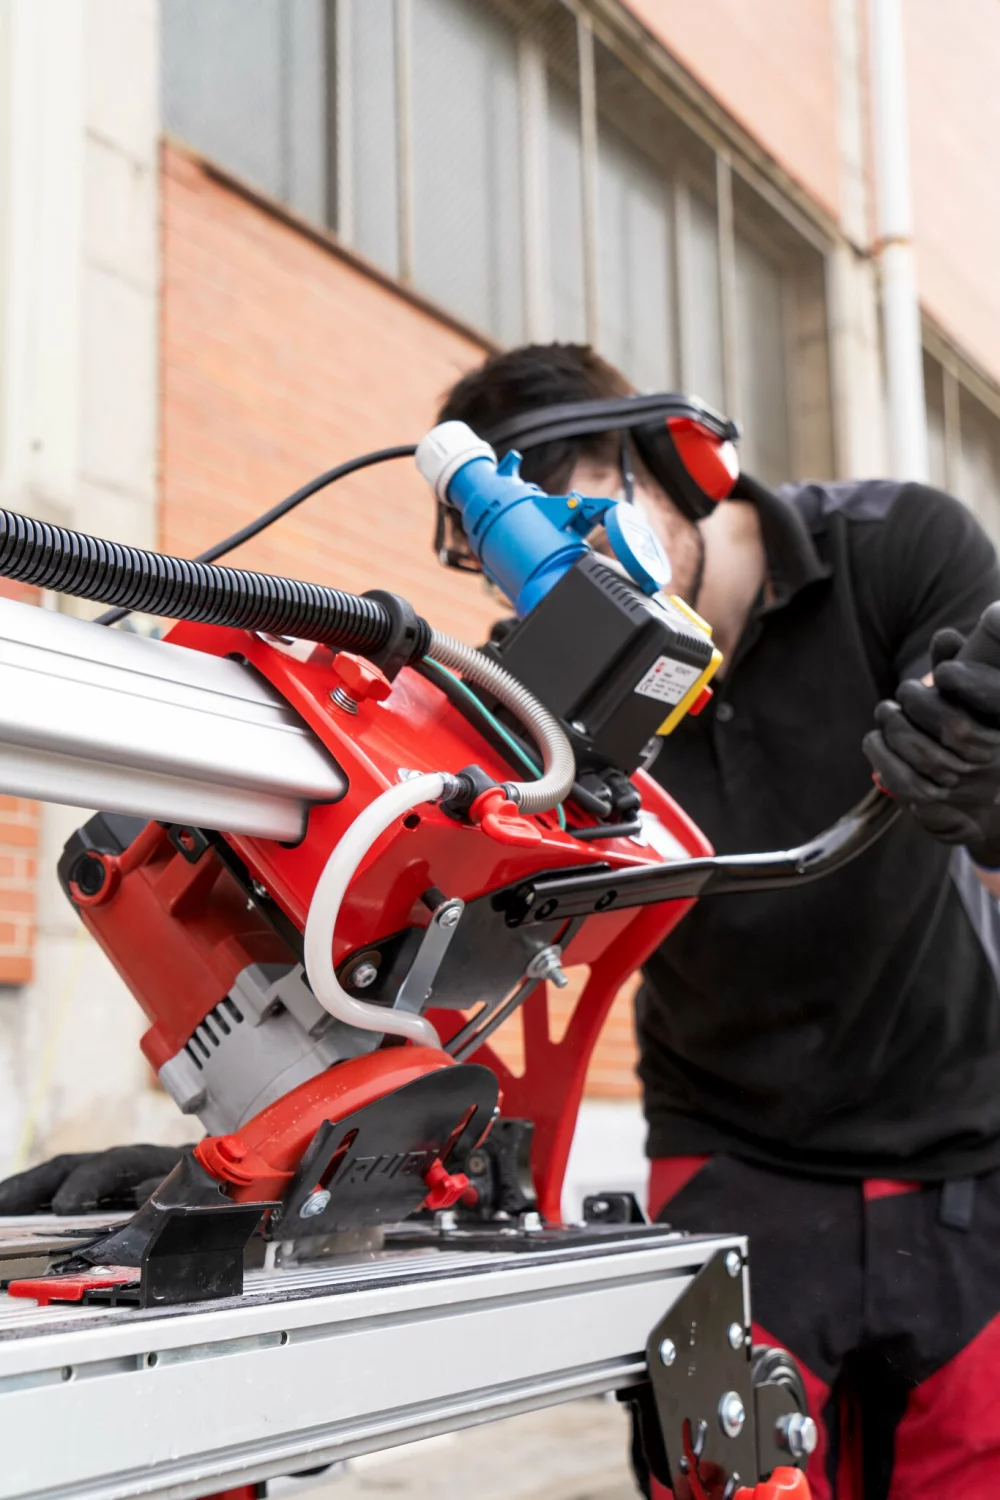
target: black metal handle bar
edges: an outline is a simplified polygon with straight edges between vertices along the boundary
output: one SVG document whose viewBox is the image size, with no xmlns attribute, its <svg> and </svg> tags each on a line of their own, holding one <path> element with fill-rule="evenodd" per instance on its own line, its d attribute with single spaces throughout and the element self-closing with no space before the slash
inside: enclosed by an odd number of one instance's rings
<svg viewBox="0 0 1000 1500">
<path fill-rule="evenodd" d="M 875 788 L 845 816 L 818 837 L 792 849 L 759 854 L 717 855 L 616 871 L 592 866 L 585 871 L 537 876 L 501 896 L 509 924 L 517 926 L 627 908 L 668 900 L 788 888 L 823 877 L 849 863 L 878 840 L 900 815 L 901 807 Z"/>
</svg>

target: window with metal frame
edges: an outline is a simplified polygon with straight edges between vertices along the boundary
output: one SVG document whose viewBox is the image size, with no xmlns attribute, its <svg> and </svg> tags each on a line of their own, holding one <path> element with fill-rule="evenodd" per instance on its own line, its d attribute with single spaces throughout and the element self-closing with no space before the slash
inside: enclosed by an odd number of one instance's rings
<svg viewBox="0 0 1000 1500">
<path fill-rule="evenodd" d="M 562 0 L 204 0 L 161 0 L 164 127 L 306 217 L 324 224 L 351 248 L 501 345 L 553 338 L 592 342 L 642 389 L 678 385 L 742 421 L 745 465 L 768 482 L 833 471 L 823 250 L 798 234 L 773 193 L 770 204 L 671 107 L 670 91 L 640 80 L 586 13 Z"/>
<path fill-rule="evenodd" d="M 924 377 L 928 438 L 930 482 L 959 498 L 974 512 L 995 544 L 1000 546 L 1000 393 L 950 351 L 941 350 L 940 358 L 925 349 Z"/>
</svg>

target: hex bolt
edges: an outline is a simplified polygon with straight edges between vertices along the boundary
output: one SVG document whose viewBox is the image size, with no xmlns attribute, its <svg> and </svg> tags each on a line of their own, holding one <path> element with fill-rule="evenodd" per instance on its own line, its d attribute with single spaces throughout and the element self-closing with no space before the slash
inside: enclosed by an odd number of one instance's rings
<svg viewBox="0 0 1000 1500">
<path fill-rule="evenodd" d="M 777 1444 L 796 1459 L 807 1457 L 815 1451 L 818 1441 L 818 1432 L 816 1424 L 810 1416 L 800 1412 L 795 1412 L 782 1417 L 776 1424 L 775 1434 Z"/>
<path fill-rule="evenodd" d="M 351 984 L 354 988 L 363 989 L 370 987 L 377 977 L 378 969 L 373 963 L 366 961 L 357 965 L 351 972 L 349 978 Z"/>
<path fill-rule="evenodd" d="M 677 1356 L 677 1350 L 673 1341 L 668 1338 L 664 1338 L 660 1343 L 658 1352 L 660 1361 L 665 1367 L 670 1367 L 675 1363 Z"/>
<path fill-rule="evenodd" d="M 457 1215 L 454 1209 L 439 1210 L 435 1214 L 435 1227 L 442 1232 L 448 1232 L 457 1229 Z"/>
<path fill-rule="evenodd" d="M 738 1322 L 733 1321 L 728 1328 L 728 1339 L 730 1346 L 734 1351 L 738 1351 L 744 1347 L 745 1343 L 745 1331 L 742 1325 Z"/>
<path fill-rule="evenodd" d="M 312 1193 L 299 1208 L 299 1218 L 307 1219 L 321 1215 L 330 1202 L 331 1194 L 329 1190 L 321 1189 Z"/>
<path fill-rule="evenodd" d="M 723 1432 L 727 1437 L 734 1438 L 738 1437 L 742 1431 L 745 1424 L 746 1416 L 745 1408 L 742 1399 L 736 1391 L 729 1391 L 724 1394 L 720 1400 L 718 1410 L 719 1421 Z"/>
<path fill-rule="evenodd" d="M 725 1261 L 725 1268 L 728 1275 L 734 1279 L 739 1276 L 742 1268 L 742 1258 L 737 1250 L 731 1250 L 726 1254 Z"/>
<path fill-rule="evenodd" d="M 526 977 L 541 980 L 550 980 L 559 988 L 565 988 L 569 982 L 561 964 L 561 947 L 553 944 L 540 949 L 531 959 L 525 971 Z"/>
<path fill-rule="evenodd" d="M 541 1215 L 536 1211 L 525 1211 L 519 1217 L 519 1226 L 524 1232 L 531 1233 L 537 1233 L 541 1231 L 543 1227 Z"/>
</svg>

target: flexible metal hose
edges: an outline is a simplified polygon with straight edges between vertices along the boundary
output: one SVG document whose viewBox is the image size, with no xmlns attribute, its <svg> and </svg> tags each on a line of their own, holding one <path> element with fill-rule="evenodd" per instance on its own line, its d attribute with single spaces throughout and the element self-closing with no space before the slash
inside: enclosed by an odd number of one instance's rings
<svg viewBox="0 0 1000 1500">
<path fill-rule="evenodd" d="M 388 642 L 394 629 L 392 615 L 382 602 L 319 585 L 246 570 L 225 568 L 114 543 L 0 509 L 0 576 L 96 601 L 171 618 L 323 641 L 343 649 L 377 650 Z M 424 641 L 431 632 L 425 622 L 420 622 Z M 421 640 L 413 654 L 424 654 Z"/>
<path fill-rule="evenodd" d="M 575 779 L 575 761 L 571 745 L 557 719 L 512 675 L 482 653 L 446 635 L 433 631 L 427 655 L 486 690 L 514 715 L 536 743 L 542 755 L 543 775 L 536 781 L 507 783 L 521 810 L 529 815 L 555 807 L 569 796 Z"/>
</svg>

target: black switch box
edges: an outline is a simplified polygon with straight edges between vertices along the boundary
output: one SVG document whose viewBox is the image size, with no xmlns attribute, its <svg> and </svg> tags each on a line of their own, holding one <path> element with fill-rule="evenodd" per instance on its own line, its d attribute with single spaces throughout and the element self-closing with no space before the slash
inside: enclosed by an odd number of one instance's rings
<svg viewBox="0 0 1000 1500">
<path fill-rule="evenodd" d="M 496 649 L 497 659 L 549 709 L 569 725 L 580 771 L 615 767 L 629 774 L 641 763 L 646 745 L 693 683 L 712 661 L 712 641 L 696 631 L 684 617 L 652 600 L 593 553 L 580 558 L 531 613 L 508 633 Z"/>
</svg>

